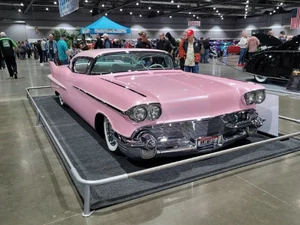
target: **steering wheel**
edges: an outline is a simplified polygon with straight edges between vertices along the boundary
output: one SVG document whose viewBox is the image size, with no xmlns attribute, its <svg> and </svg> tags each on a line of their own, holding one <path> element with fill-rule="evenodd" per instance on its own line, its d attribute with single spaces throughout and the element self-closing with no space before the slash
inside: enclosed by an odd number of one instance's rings
<svg viewBox="0 0 300 225">
<path fill-rule="evenodd" d="M 160 64 L 153 64 L 148 67 L 151 68 L 152 68 L 156 66 L 161 67 L 163 69 L 165 68 Z"/>
</svg>

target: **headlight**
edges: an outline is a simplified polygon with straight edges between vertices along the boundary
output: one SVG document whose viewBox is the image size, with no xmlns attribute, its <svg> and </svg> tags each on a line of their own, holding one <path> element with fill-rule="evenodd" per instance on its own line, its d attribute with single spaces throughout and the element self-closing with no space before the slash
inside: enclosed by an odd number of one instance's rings
<svg viewBox="0 0 300 225">
<path fill-rule="evenodd" d="M 265 91 L 266 90 L 259 90 L 257 91 L 256 92 L 256 103 L 258 104 L 262 103 L 265 99 L 266 98 Z"/>
<path fill-rule="evenodd" d="M 248 105 L 254 104 L 254 103 L 256 99 L 255 92 L 249 92 L 244 95 L 247 106 Z"/>
<path fill-rule="evenodd" d="M 151 105 L 148 109 L 148 116 L 150 120 L 154 120 L 159 118 L 161 115 L 161 108 L 157 105 Z"/>
<path fill-rule="evenodd" d="M 143 107 L 137 106 L 139 107 L 134 108 L 133 113 L 133 115 L 136 121 L 139 122 L 140 122 L 146 119 L 147 115 L 147 110 Z"/>
<path fill-rule="evenodd" d="M 247 105 L 250 105 L 256 103 L 254 104 L 259 104 L 263 102 L 264 101 L 266 97 L 265 92 L 265 90 L 255 90 L 257 91 L 252 91 L 247 93 L 244 95 L 245 101 Z"/>
<path fill-rule="evenodd" d="M 141 122 L 148 118 L 150 120 L 155 120 L 159 118 L 161 116 L 162 112 L 160 105 L 156 103 L 153 104 L 136 106 L 127 111 L 126 112 L 125 114 L 129 116 L 130 119 L 136 122 Z"/>
</svg>

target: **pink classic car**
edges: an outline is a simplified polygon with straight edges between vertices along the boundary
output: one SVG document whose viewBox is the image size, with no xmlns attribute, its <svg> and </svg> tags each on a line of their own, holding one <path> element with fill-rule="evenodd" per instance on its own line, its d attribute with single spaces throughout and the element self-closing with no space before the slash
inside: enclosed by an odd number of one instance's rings
<svg viewBox="0 0 300 225">
<path fill-rule="evenodd" d="M 48 76 L 61 105 L 66 104 L 76 112 L 106 140 L 107 148 L 111 151 L 120 151 L 130 158 L 141 159 L 149 159 L 164 155 L 171 155 L 195 153 L 200 153 L 217 150 L 237 140 L 246 138 L 257 131 L 263 122 L 255 109 L 256 104 L 262 103 L 266 97 L 264 87 L 259 85 L 206 75 L 188 73 L 177 69 L 172 58 L 165 51 L 142 49 L 108 49 L 106 50 L 91 50 L 82 52 L 75 56 L 68 66 L 57 66 L 51 62 L 51 75 Z"/>
</svg>

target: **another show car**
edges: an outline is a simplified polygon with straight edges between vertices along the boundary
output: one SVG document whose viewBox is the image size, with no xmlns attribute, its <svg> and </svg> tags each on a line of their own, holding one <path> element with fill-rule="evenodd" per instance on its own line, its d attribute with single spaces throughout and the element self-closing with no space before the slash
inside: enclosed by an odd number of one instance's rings
<svg viewBox="0 0 300 225">
<path fill-rule="evenodd" d="M 105 49 L 84 51 L 75 56 L 68 66 L 57 66 L 51 62 L 51 75 L 48 76 L 51 81 L 53 89 L 58 98 L 61 105 L 66 104 L 76 112 L 106 140 L 107 148 L 111 151 L 119 150 L 130 158 L 141 159 L 149 159 L 164 155 L 172 155 L 195 153 L 200 153 L 217 150 L 237 140 L 246 138 L 257 131 L 263 122 L 256 110 L 256 104 L 262 103 L 265 98 L 265 90 L 261 85 L 205 75 L 189 73 L 178 70 L 169 54 L 165 51 L 141 49 Z"/>
<path fill-rule="evenodd" d="M 293 39 L 282 44 L 277 38 L 270 36 L 266 38 L 262 35 L 258 37 L 265 45 L 269 46 L 271 45 L 274 47 L 269 47 L 265 50 L 261 50 L 250 59 L 247 62 L 244 69 L 248 72 L 253 73 L 255 78 L 257 82 L 265 82 L 269 78 L 281 79 L 285 80 L 289 79 L 292 73 L 293 69 L 300 69 L 300 35 L 294 37 Z M 277 44 L 278 46 L 273 46 Z M 279 42 L 279 45 L 277 43 Z"/>
</svg>

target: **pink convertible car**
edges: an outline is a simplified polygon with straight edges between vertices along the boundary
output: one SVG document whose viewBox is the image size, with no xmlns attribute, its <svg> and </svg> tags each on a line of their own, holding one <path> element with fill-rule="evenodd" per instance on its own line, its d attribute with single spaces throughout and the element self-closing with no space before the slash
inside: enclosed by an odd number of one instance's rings
<svg viewBox="0 0 300 225">
<path fill-rule="evenodd" d="M 263 122 L 255 109 L 256 104 L 262 103 L 266 97 L 264 87 L 259 85 L 211 76 L 189 73 L 178 70 L 172 59 L 166 52 L 157 50 L 127 49 L 108 49 L 106 50 L 92 50 L 81 52 L 73 58 L 69 66 L 57 66 L 51 62 L 51 74 L 49 78 L 61 105 L 66 104 L 76 112 L 104 138 L 110 151 L 120 151 L 130 158 L 141 159 L 149 159 L 164 155 L 172 155 L 198 153 L 217 150 L 240 139 L 243 139 L 256 132 Z"/>
</svg>

